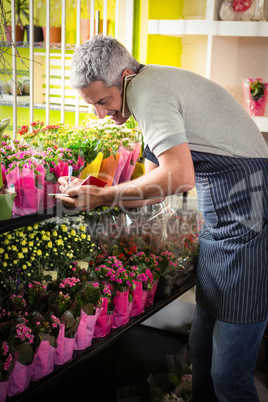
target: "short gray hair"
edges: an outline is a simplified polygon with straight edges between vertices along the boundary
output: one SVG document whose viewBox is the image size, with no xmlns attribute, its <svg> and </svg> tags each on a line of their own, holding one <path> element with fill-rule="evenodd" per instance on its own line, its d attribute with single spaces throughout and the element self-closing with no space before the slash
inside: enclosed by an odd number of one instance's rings
<svg viewBox="0 0 268 402">
<path fill-rule="evenodd" d="M 131 69 L 134 73 L 138 72 L 140 65 L 138 61 L 134 58 L 122 44 L 112 37 L 100 34 L 93 37 L 89 40 L 80 45 L 73 55 L 71 69 L 70 80 L 72 88 L 77 89 L 81 89 L 86 87 L 93 82 L 98 81 L 103 81 L 107 87 L 114 86 L 121 88 L 121 77 L 122 73 L 126 68 Z"/>
</svg>

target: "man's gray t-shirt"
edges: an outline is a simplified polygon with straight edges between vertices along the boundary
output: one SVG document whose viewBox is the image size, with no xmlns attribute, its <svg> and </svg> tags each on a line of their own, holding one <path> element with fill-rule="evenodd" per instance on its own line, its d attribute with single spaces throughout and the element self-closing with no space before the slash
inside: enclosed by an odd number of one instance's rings
<svg viewBox="0 0 268 402">
<path fill-rule="evenodd" d="M 126 96 L 127 104 L 134 118 L 139 124 L 144 136 L 145 141 L 157 157 L 164 152 L 176 145 L 188 142 L 190 150 L 194 151 L 234 157 L 268 158 L 268 148 L 258 128 L 253 120 L 235 98 L 225 89 L 212 81 L 194 73 L 180 68 L 154 65 L 146 65 L 131 81 L 128 86 Z"/>
</svg>

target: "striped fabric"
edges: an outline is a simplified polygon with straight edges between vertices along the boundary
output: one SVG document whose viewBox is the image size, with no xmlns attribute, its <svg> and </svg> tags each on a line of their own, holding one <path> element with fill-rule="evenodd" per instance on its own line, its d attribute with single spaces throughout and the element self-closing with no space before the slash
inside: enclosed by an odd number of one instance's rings
<svg viewBox="0 0 268 402">
<path fill-rule="evenodd" d="M 205 223 L 199 234 L 200 244 L 200 252 L 197 273 L 197 280 L 196 297 L 199 304 L 218 319 L 226 322 L 243 324 L 266 320 L 268 316 L 268 159 L 235 158 L 196 152 L 191 151 L 195 169 L 198 206 L 204 217 Z M 154 162 L 155 156 L 147 149 L 144 156 Z"/>
</svg>

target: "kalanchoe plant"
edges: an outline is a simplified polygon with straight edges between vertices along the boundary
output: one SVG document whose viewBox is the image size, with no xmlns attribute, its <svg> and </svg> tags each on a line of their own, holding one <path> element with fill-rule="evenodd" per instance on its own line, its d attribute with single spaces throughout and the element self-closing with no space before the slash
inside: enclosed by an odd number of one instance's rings
<svg viewBox="0 0 268 402">
<path fill-rule="evenodd" d="M 261 78 L 257 78 L 254 82 L 254 80 L 250 80 L 250 85 L 251 99 L 255 101 L 257 101 L 265 95 L 266 85 L 267 84 L 263 83 Z"/>
</svg>

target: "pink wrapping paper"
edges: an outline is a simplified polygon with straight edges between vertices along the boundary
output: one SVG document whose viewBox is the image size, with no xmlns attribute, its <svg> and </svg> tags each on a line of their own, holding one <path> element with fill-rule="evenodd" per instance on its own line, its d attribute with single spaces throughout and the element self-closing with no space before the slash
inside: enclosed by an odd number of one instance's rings
<svg viewBox="0 0 268 402">
<path fill-rule="evenodd" d="M 9 384 L 9 380 L 1 382 L 0 383 L 0 402 L 5 402 L 7 396 Z"/>
<path fill-rule="evenodd" d="M 34 356 L 33 365 L 32 380 L 37 380 L 45 376 L 53 371 L 54 367 L 55 351 L 56 349 L 50 345 L 48 340 L 42 340 Z"/>
<path fill-rule="evenodd" d="M 5 175 L 6 170 L 4 164 L 1 164 L 2 176 L 3 184 L 5 188 L 7 188 L 6 173 Z"/>
<path fill-rule="evenodd" d="M 59 177 L 64 176 L 68 176 L 68 166 L 69 166 L 67 162 L 62 162 L 64 161 L 59 160 L 57 166 L 56 164 L 55 168 L 51 168 L 50 171 L 55 174 L 55 176 L 59 178 Z"/>
<path fill-rule="evenodd" d="M 248 113 L 252 116 L 264 116 L 265 112 L 266 105 L 267 99 L 267 88 L 268 84 L 264 84 L 266 85 L 265 93 L 264 96 L 257 101 L 251 100 L 250 82 L 246 81 L 243 83 L 243 87 L 244 97 L 245 107 Z"/>
<path fill-rule="evenodd" d="M 100 314 L 101 309 L 97 309 L 97 310 L 94 315 L 87 315 L 82 309 L 81 313 L 81 317 L 78 329 L 76 334 L 75 341 L 74 350 L 83 350 L 90 346 L 91 345 L 94 334 L 96 322 Z"/>
<path fill-rule="evenodd" d="M 108 308 L 108 299 L 104 297 L 103 299 L 102 297 L 102 305 L 101 309 L 97 309 L 98 317 L 98 318 L 95 325 L 94 336 L 95 338 L 104 337 L 110 333 L 112 328 L 113 314 L 107 314 Z"/>
<path fill-rule="evenodd" d="M 149 306 L 153 304 L 154 299 L 156 291 L 158 285 L 159 279 L 157 279 L 157 280 L 153 282 L 152 287 L 153 288 L 148 291 L 148 297 L 146 302 L 146 306 Z"/>
<path fill-rule="evenodd" d="M 15 361 L 15 363 L 9 379 L 8 396 L 12 396 L 23 391 L 28 388 L 31 379 L 33 367 L 33 363 L 27 366 L 22 365 L 22 364 L 17 361 Z"/>
<path fill-rule="evenodd" d="M 144 312 L 148 296 L 148 291 L 143 290 L 142 287 L 142 282 L 140 281 L 133 281 L 136 285 L 136 287 L 131 293 L 133 297 L 133 303 L 132 308 L 130 313 L 130 317 L 133 317 L 138 315 Z"/>
<path fill-rule="evenodd" d="M 126 160 L 123 168 L 121 173 L 119 177 L 118 184 L 122 183 L 123 182 L 127 181 L 128 174 L 130 163 L 131 163 L 132 153 L 131 151 L 128 151 L 124 149 L 124 152 L 126 156 Z"/>
<path fill-rule="evenodd" d="M 128 299 L 129 295 L 129 290 L 122 292 L 117 291 L 116 295 L 114 300 L 115 306 L 113 314 L 113 319 L 112 328 L 117 328 L 121 326 L 126 324 L 129 320 L 130 310 L 131 312 L 132 307 L 132 303 L 129 303 Z"/>
<path fill-rule="evenodd" d="M 25 166 L 20 171 L 16 166 L 11 172 L 7 173 L 6 178 L 8 187 L 13 184 L 14 184 L 17 195 L 15 199 L 13 210 L 13 214 L 16 215 L 21 216 L 37 212 L 39 208 L 40 201 L 43 196 L 44 191 L 43 186 L 45 174 L 44 166 L 39 165 L 38 169 L 40 172 L 40 176 L 38 176 L 39 188 L 35 188 L 35 174 L 33 170 Z"/>
<path fill-rule="evenodd" d="M 57 340 L 57 347 L 55 353 L 55 357 L 54 364 L 57 365 L 61 365 L 72 359 L 73 352 L 75 343 L 75 337 L 73 338 L 66 338 L 65 335 L 65 326 L 62 324 L 60 324 L 60 328 L 59 333 Z"/>
<path fill-rule="evenodd" d="M 127 172 L 126 181 L 129 181 L 131 178 L 135 168 L 136 163 L 139 157 L 141 147 L 141 143 L 137 143 L 136 142 L 135 147 L 132 151 L 131 160 L 131 164 L 129 164 L 128 170 Z"/>
<path fill-rule="evenodd" d="M 117 185 L 119 182 L 120 177 L 123 170 L 127 162 L 128 162 L 129 165 L 130 160 L 129 155 L 129 151 L 126 151 L 124 147 L 122 146 L 119 148 L 120 156 L 116 169 L 112 185 Z"/>
</svg>

